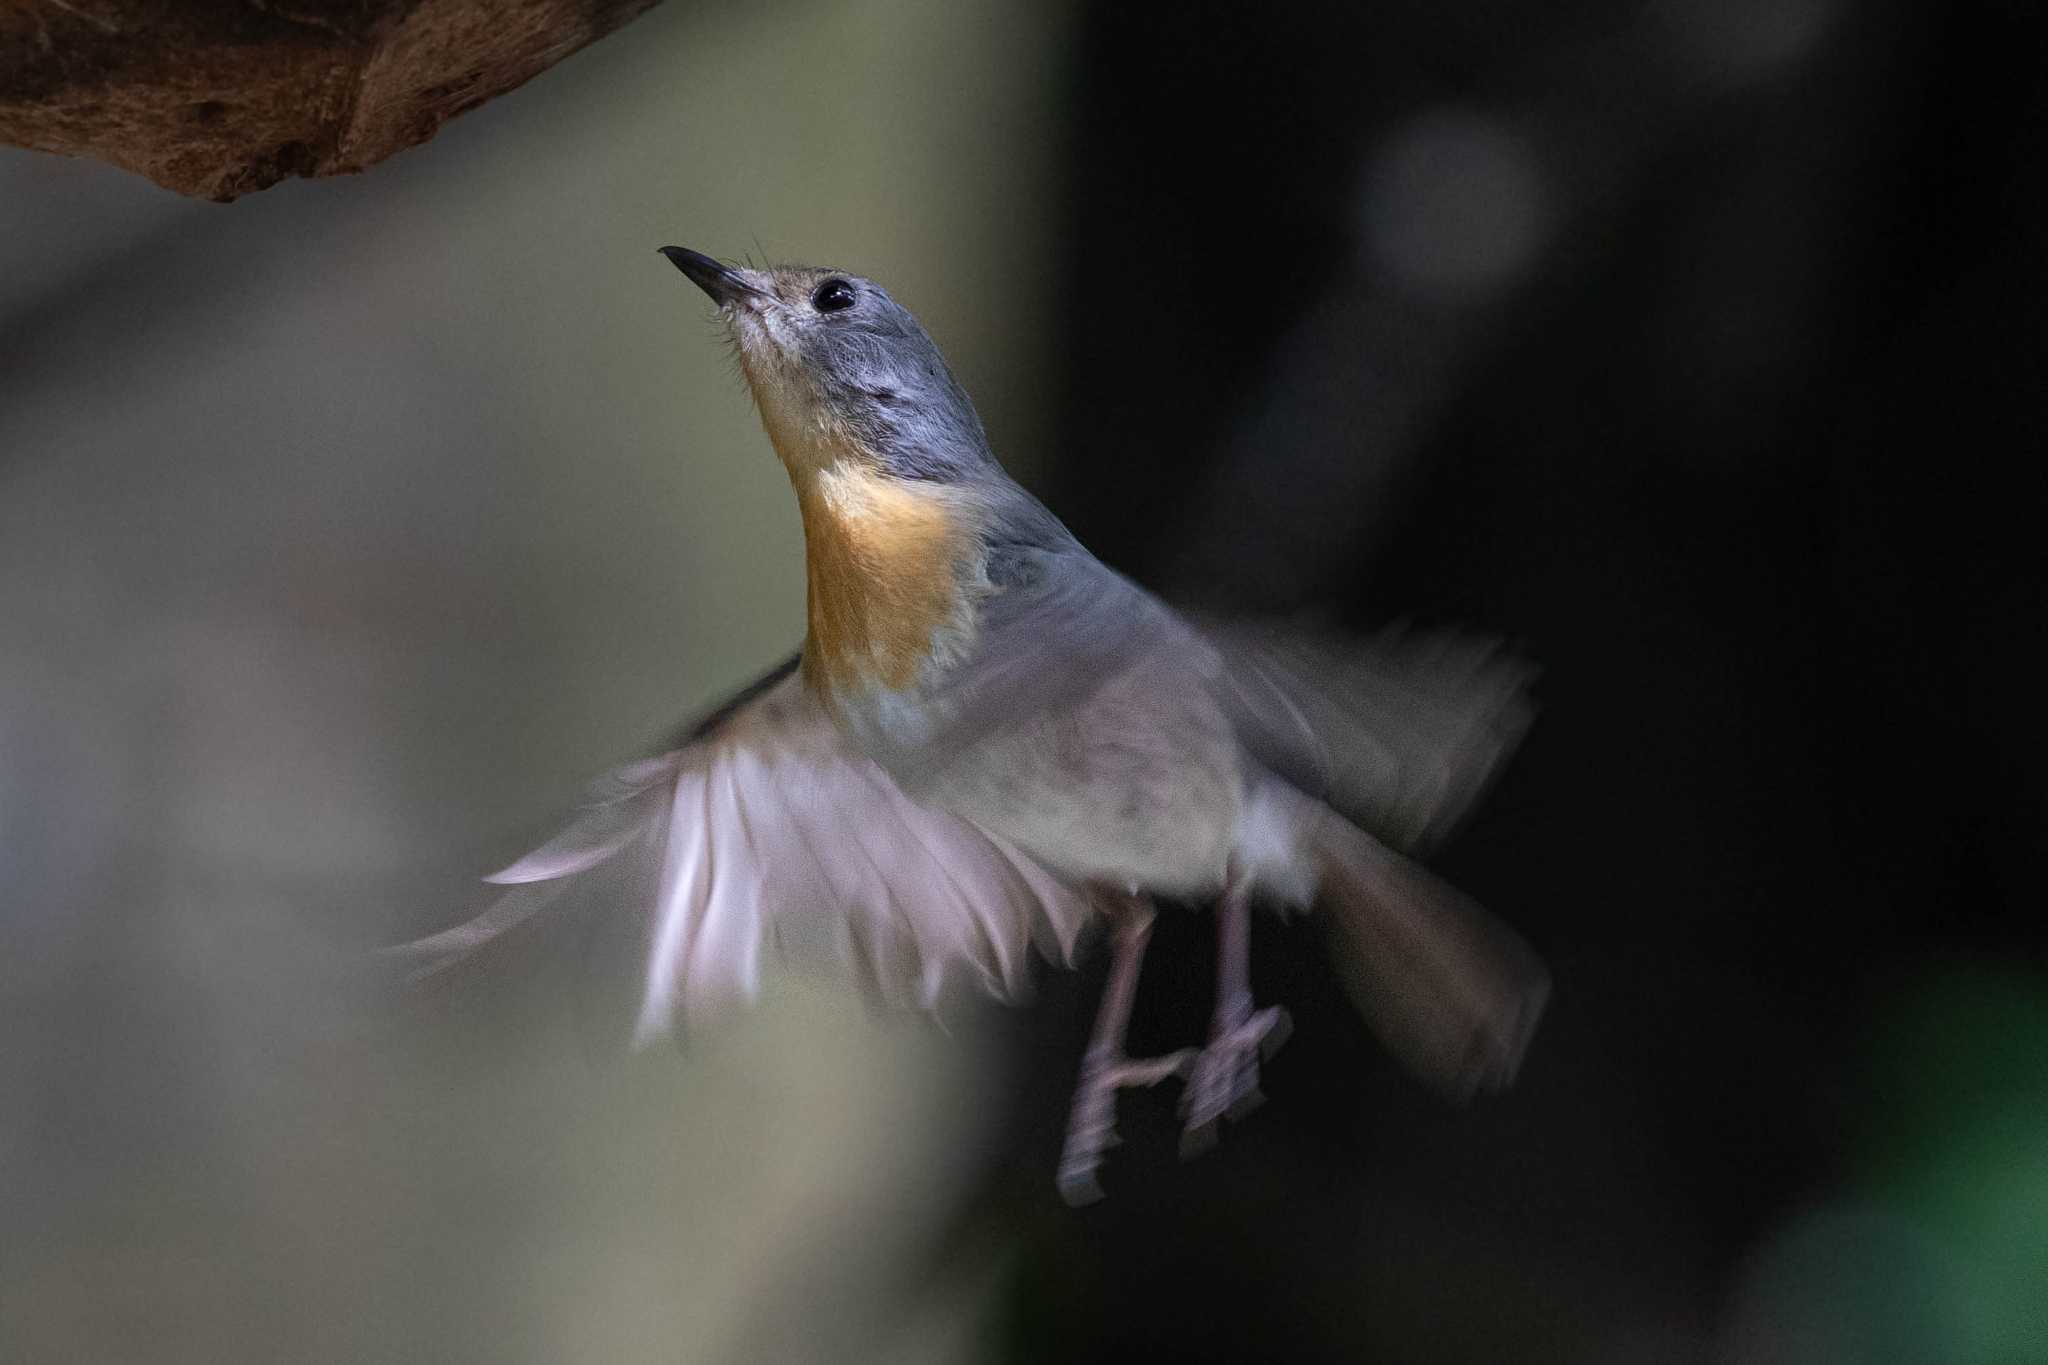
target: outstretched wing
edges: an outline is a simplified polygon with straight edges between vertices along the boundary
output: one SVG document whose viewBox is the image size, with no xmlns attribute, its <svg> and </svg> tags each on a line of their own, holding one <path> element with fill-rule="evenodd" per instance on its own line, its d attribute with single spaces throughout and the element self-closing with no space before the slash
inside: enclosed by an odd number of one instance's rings
<svg viewBox="0 0 2048 1365">
<path fill-rule="evenodd" d="M 1472 806 L 1519 743 L 1534 715 L 1528 691 L 1536 670 L 1483 636 L 1392 627 L 1368 637 L 1352 638 L 1277 625 L 1214 626 L 1205 631 L 1223 658 L 1217 689 L 1246 747 L 1259 761 L 1301 791 L 1316 796 L 1394 847 L 1417 853 L 1438 845 Z"/>
<path fill-rule="evenodd" d="M 401 948 L 431 972 L 462 958 L 546 908 L 554 890 L 578 875 L 626 858 L 648 913 L 649 937 L 635 1041 L 642 1044 L 682 1022 L 697 1022 L 757 994 L 764 944 L 771 941 L 799 965 L 852 972 L 888 1005 L 930 1009 L 965 984 L 1007 1000 L 1025 987 L 1030 947 L 1065 962 L 1094 910 L 1086 890 L 1059 879 L 1015 847 L 954 816 L 916 804 L 875 764 L 846 743 L 794 670 L 785 665 L 700 725 L 673 752 L 622 768 L 600 783 L 582 817 L 554 839 L 489 879 L 515 889 L 477 919 Z"/>
<path fill-rule="evenodd" d="M 1286 624 L 1223 622 L 1175 611 L 1089 554 L 1043 508 L 1018 491 L 1009 505 L 1012 539 L 993 546 L 987 568 L 993 593 L 982 603 L 977 644 L 924 698 L 936 726 L 907 738 L 879 736 L 874 749 L 914 791 L 924 773 L 954 760 L 961 750 L 1034 715 L 1076 705 L 1105 680 L 1134 670 L 1155 681 L 1162 699 L 1182 688 L 1203 686 L 1223 706 L 1245 751 L 1263 767 L 1328 804 L 1387 843 L 1409 852 L 1425 852 L 1440 843 L 1470 809 L 1520 742 L 1534 714 L 1528 691 L 1536 671 L 1490 638 L 1452 631 L 1392 627 L 1362 638 Z"/>
</svg>

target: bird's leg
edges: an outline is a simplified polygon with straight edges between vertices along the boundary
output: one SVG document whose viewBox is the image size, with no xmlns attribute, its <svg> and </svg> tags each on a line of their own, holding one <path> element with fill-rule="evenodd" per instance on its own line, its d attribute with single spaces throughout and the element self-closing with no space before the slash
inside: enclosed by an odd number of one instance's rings
<svg viewBox="0 0 2048 1365">
<path fill-rule="evenodd" d="M 1095 1176 L 1104 1150 L 1115 1142 L 1114 1123 L 1116 1092 L 1125 1086 L 1152 1085 L 1174 1074 L 1185 1077 L 1196 1056 L 1191 1048 L 1153 1059 L 1130 1059 L 1124 1053 L 1124 1041 L 1145 950 L 1155 912 L 1148 899 L 1133 894 L 1114 913 L 1112 964 L 1071 1108 L 1069 1127 L 1058 1176 L 1059 1190 L 1070 1204 L 1083 1204 L 1102 1195 Z"/>
<path fill-rule="evenodd" d="M 1250 886 L 1235 868 L 1230 869 L 1218 907 L 1218 984 L 1209 1042 L 1196 1058 L 1181 1105 L 1186 1119 L 1182 1152 L 1192 1155 L 1212 1143 L 1220 1117 L 1241 1118 L 1263 1101 L 1257 1083 L 1261 1057 L 1270 1057 L 1284 1041 L 1289 1025 L 1285 1011 L 1276 1006 L 1254 1011 L 1248 976 Z"/>
</svg>

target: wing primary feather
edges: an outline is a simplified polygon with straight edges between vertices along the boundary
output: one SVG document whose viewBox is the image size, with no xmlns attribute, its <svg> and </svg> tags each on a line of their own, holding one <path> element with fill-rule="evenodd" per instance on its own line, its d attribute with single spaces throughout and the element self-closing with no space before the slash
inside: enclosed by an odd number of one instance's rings
<svg viewBox="0 0 2048 1365">
<path fill-rule="evenodd" d="M 690 930 L 690 893 L 697 878 L 692 864 L 699 861 L 705 833 L 700 822 L 689 821 L 681 785 L 691 775 L 687 772 L 678 778 L 657 892 L 642 1005 L 634 1030 L 633 1046 L 642 1048 L 669 1031 L 673 1016 L 675 983 Z"/>
<path fill-rule="evenodd" d="M 683 1001 L 685 1016 L 695 1021 L 737 1000 L 750 999 L 756 994 L 754 972 L 758 956 L 758 887 L 764 869 L 739 790 L 738 775 L 743 760 L 741 754 L 728 748 L 720 754 L 714 782 L 707 779 L 703 817 L 707 833 L 708 867 L 702 912 L 695 927 L 684 978 Z"/>
<path fill-rule="evenodd" d="M 564 878 L 592 868 L 614 856 L 646 831 L 658 816 L 666 813 L 662 798 L 666 782 L 679 769 L 679 753 L 627 766 L 599 783 L 626 786 L 626 790 L 587 803 L 582 815 L 554 837 L 505 868 L 483 878 L 492 884 L 513 885 Z"/>
<path fill-rule="evenodd" d="M 535 888 L 518 887 L 498 898 L 484 912 L 465 922 L 420 939 L 380 950 L 382 955 L 398 959 L 410 959 L 419 963 L 405 977 L 411 983 L 419 983 L 460 963 L 485 946 L 529 920 L 558 898 L 564 888 L 558 884 Z"/>
<path fill-rule="evenodd" d="M 712 799 L 717 766 L 715 762 L 711 771 L 707 771 L 702 787 L 698 824 L 703 851 L 701 867 L 696 883 L 701 889 L 695 898 L 698 908 L 688 923 L 675 975 L 680 982 L 685 1016 L 689 1013 L 689 996 L 695 973 L 695 960 L 702 943 L 705 927 L 716 905 L 716 894 L 723 861 L 718 856 L 715 825 L 713 820 Z"/>
<path fill-rule="evenodd" d="M 933 846 L 931 839 L 911 820 L 902 820 L 904 826 L 943 875 L 952 888 L 956 908 L 978 934 L 985 950 L 985 957 L 965 951 L 966 964 L 980 979 L 984 989 L 1000 998 L 1009 988 L 1006 956 L 979 905 L 979 900 L 962 884 L 949 859 Z"/>
<path fill-rule="evenodd" d="M 916 939 L 900 912 L 895 891 L 890 879 L 864 840 L 856 838 L 845 841 L 858 851 L 870 870 L 876 888 L 875 901 L 868 922 L 875 933 L 887 933 L 891 940 L 898 942 L 907 937 L 914 956 L 916 949 Z M 875 976 L 876 989 L 894 1004 L 898 998 L 893 987 L 898 986 L 897 965 L 892 958 L 885 966 L 876 950 L 875 936 L 871 934 L 869 944 L 869 965 Z M 860 917 L 862 908 L 857 902 L 850 909 L 856 917 Z"/>
</svg>

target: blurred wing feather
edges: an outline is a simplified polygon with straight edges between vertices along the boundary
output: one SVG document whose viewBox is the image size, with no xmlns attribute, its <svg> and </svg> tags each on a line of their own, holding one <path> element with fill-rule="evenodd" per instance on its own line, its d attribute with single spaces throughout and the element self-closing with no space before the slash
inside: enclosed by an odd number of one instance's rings
<svg viewBox="0 0 2048 1365">
<path fill-rule="evenodd" d="M 1420 632 L 1397 627 L 1361 639 L 1272 626 L 1214 628 L 1207 632 L 1224 659 L 1218 691 L 1247 749 L 1264 765 L 1305 793 L 1316 796 L 1393 846 L 1417 853 L 1439 844 L 1474 803 L 1524 735 L 1534 713 L 1528 690 L 1536 671 L 1489 639 L 1451 632 Z"/>
<path fill-rule="evenodd" d="M 641 835 L 663 805 L 677 766 L 677 753 L 624 766 L 595 783 L 579 817 L 555 837 L 506 868 L 485 878 L 490 883 L 513 885 L 551 881 L 574 875 L 607 860 Z"/>
<path fill-rule="evenodd" d="M 681 1023 L 696 1023 L 757 994 L 765 939 L 800 966 L 848 970 L 887 1005 L 930 1010 L 967 987 L 1007 1000 L 1027 986 L 1030 947 L 1065 962 L 1094 910 L 1086 890 L 1062 881 L 1010 844 L 962 820 L 912 802 L 882 769 L 847 744 L 796 674 L 784 671 L 767 686 L 752 690 L 675 752 L 624 768 L 602 783 L 576 823 L 492 879 L 521 886 L 477 919 L 401 949 L 426 961 L 429 972 L 469 954 L 543 909 L 550 889 L 621 854 L 643 860 L 653 871 L 645 981 L 634 1038 L 642 1044 Z"/>
</svg>

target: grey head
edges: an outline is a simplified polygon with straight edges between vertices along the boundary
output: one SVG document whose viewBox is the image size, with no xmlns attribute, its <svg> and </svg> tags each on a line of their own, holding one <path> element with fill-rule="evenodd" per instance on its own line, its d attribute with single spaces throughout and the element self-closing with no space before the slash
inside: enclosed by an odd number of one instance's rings
<svg viewBox="0 0 2048 1365">
<path fill-rule="evenodd" d="M 792 474 L 856 454 L 894 477 L 924 481 L 975 481 L 999 474 L 971 401 L 916 318 L 874 282 L 841 270 L 802 266 L 739 268 L 685 248 L 669 246 L 660 251 L 718 306 L 771 439 Z"/>
</svg>

